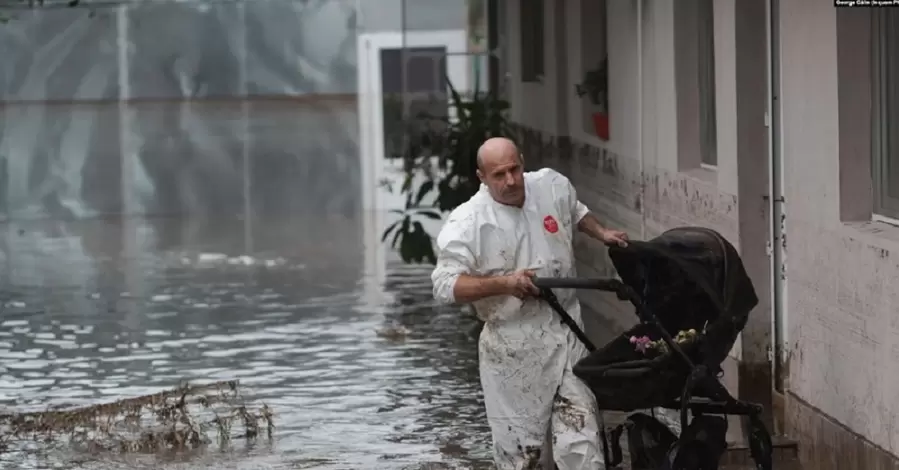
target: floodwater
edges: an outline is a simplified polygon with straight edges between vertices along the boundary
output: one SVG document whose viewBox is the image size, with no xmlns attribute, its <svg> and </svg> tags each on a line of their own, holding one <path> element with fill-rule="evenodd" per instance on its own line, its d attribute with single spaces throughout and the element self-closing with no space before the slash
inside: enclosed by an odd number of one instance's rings
<svg viewBox="0 0 899 470">
<path fill-rule="evenodd" d="M 21 469 L 324 469 L 368 470 L 457 469 L 491 469 L 490 442 L 477 371 L 476 321 L 461 309 L 433 305 L 428 267 L 407 266 L 391 260 L 384 271 L 376 268 L 389 253 L 376 251 L 378 234 L 367 233 L 361 219 L 336 216 L 261 221 L 186 219 L 137 219 L 78 222 L 46 221 L 0 225 L 0 409 L 25 411 L 108 402 L 170 389 L 183 380 L 201 383 L 236 379 L 251 406 L 265 403 L 273 409 L 276 426 L 272 443 L 263 439 L 252 445 L 237 438 L 227 450 L 216 448 L 181 456 L 82 454 L 64 448 L 42 453 L 11 451 L 0 454 L 0 468 Z"/>
<path fill-rule="evenodd" d="M 1 468 L 164 468 L 269 469 L 292 468 L 351 469 L 485 468 L 490 461 L 489 440 L 477 376 L 475 320 L 456 308 L 434 308 L 427 268 L 390 265 L 380 291 L 376 271 L 365 263 L 375 245 L 364 238 L 360 220 L 335 216 L 256 222 L 158 219 L 75 222 L 34 222 L 2 226 L 0 234 L 2 297 L 0 324 L 0 407 L 23 410 L 104 402 L 151 393 L 176 386 L 180 380 L 205 382 L 239 379 L 243 393 L 254 405 L 264 402 L 274 409 L 275 441 L 247 447 L 236 440 L 229 451 L 213 450 L 186 458 L 120 458 L 59 453 L 39 456 L 12 452 L 0 456 Z"/>
</svg>

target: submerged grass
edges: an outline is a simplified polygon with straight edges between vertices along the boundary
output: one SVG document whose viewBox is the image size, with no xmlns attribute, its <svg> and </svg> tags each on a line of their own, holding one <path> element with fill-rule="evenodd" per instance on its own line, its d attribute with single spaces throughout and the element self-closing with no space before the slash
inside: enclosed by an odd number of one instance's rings
<svg viewBox="0 0 899 470">
<path fill-rule="evenodd" d="M 0 453 L 37 445 L 52 447 L 69 444 L 73 450 L 90 452 L 151 453 L 195 450 L 215 444 L 225 447 L 232 439 L 239 438 L 254 441 L 263 435 L 271 440 L 274 427 L 272 411 L 266 404 L 253 410 L 245 403 L 239 392 L 238 381 L 224 381 L 201 385 L 182 384 L 172 389 L 153 394 L 72 409 L 0 414 Z"/>
</svg>

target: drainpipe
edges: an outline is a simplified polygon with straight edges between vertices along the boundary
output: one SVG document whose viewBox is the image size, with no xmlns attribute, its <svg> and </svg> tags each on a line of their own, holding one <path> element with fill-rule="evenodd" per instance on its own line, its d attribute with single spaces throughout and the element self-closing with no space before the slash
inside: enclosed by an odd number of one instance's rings
<svg viewBox="0 0 899 470">
<path fill-rule="evenodd" d="M 401 27 L 400 25 L 401 41 L 400 51 L 401 63 L 400 72 L 401 74 L 400 81 L 402 101 L 402 122 L 408 122 L 408 108 L 409 104 L 408 100 L 407 81 L 407 69 L 408 63 L 406 30 L 407 26 L 407 4 L 406 0 L 400 0 L 401 10 Z M 405 148 L 408 142 L 408 136 L 405 132 L 403 135 L 403 148 Z"/>
<path fill-rule="evenodd" d="M 131 152 L 132 124 L 127 102 L 131 99 L 130 82 L 129 40 L 130 36 L 127 9 L 126 5 L 119 4 L 116 10 L 117 46 L 117 75 L 119 88 L 118 105 L 120 124 L 119 137 L 121 165 L 120 182 L 122 189 L 123 212 L 128 215 L 134 215 L 135 207 L 133 185 L 134 165 Z"/>
<path fill-rule="evenodd" d="M 769 256 L 771 285 L 772 343 L 769 355 L 773 368 L 772 372 L 775 390 L 783 394 L 785 386 L 785 363 L 788 353 L 785 349 L 787 343 L 786 278 L 786 247 L 785 224 L 786 220 L 781 143 L 780 110 L 780 75 L 779 0 L 767 0 L 766 16 L 767 56 L 768 75 L 767 92 L 768 109 L 766 115 L 766 123 L 768 127 L 769 205 Z"/>
<path fill-rule="evenodd" d="M 644 89 L 643 77 L 643 0 L 637 0 L 637 7 L 637 82 L 638 86 L 637 95 L 637 122 L 638 130 L 637 155 L 639 159 L 641 202 L 641 216 L 640 239 L 645 241 L 646 237 L 646 195 L 645 159 L 643 153 L 643 146 L 644 132 L 643 125 L 643 87 Z"/>
</svg>

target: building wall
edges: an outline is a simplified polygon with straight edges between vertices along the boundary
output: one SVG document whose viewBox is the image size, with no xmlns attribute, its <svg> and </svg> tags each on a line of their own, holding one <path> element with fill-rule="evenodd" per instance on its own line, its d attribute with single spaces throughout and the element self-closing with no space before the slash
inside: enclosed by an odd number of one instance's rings
<svg viewBox="0 0 899 470">
<path fill-rule="evenodd" d="M 733 0 L 715 1 L 715 29 L 718 168 L 701 168 L 698 159 L 698 121 L 694 72 L 684 64 L 694 60 L 691 15 L 676 11 L 672 2 L 643 0 L 642 27 L 638 27 L 638 2 L 607 2 L 610 105 L 610 141 L 604 142 L 584 131 L 575 86 L 581 79 L 581 0 L 561 2 L 545 2 L 546 73 L 541 84 L 520 82 L 519 2 L 508 2 L 505 29 L 509 97 L 527 164 L 532 167 L 549 166 L 557 168 L 572 179 L 580 197 L 606 225 L 628 231 L 632 237 L 648 239 L 677 226 L 700 225 L 716 229 L 743 252 L 761 301 L 732 356 L 764 373 L 769 369 L 767 355 L 770 315 L 767 300 L 769 268 L 765 254 L 767 227 L 767 205 L 763 196 L 767 191 L 764 119 L 764 6 L 739 5 Z M 624 329 L 636 321 L 630 308 L 611 295 L 585 291 L 579 294 L 586 309 L 599 315 L 587 315 L 588 328 Z M 600 243 L 579 235 L 575 245 L 580 276 L 610 276 L 614 271 Z M 738 94 L 738 71 L 762 86 L 744 86 Z M 733 363 L 727 379 L 736 388 L 737 364 Z M 741 176 L 738 170 L 749 165 L 756 167 Z M 739 23 L 734 20 L 738 15 L 751 20 Z M 747 194 L 741 206 L 740 194 Z"/>
<path fill-rule="evenodd" d="M 899 227 L 871 220 L 870 67 L 870 22 L 868 9 L 836 9 L 826 0 L 799 2 L 782 1 L 782 106 L 788 236 L 791 241 L 787 274 L 789 294 L 790 398 L 791 431 L 807 443 L 800 451 L 813 468 L 894 468 L 899 441 L 895 426 L 899 418 L 896 338 L 899 295 L 893 285 L 899 274 Z"/>
<path fill-rule="evenodd" d="M 573 84 L 579 81 L 579 1 L 570 0 L 560 5 L 546 5 L 548 59 L 543 84 L 522 84 L 516 74 L 522 52 L 516 45 L 519 36 L 517 2 L 508 2 L 505 20 L 510 98 L 528 165 L 556 167 L 573 179 L 579 195 L 607 225 L 627 230 L 634 237 L 649 238 L 671 227 L 696 224 L 717 229 L 739 248 L 761 300 L 733 356 L 740 359 L 739 395 L 762 403 L 772 384 L 765 374 L 771 329 L 768 242 L 769 156 L 767 122 L 765 2 L 714 1 L 718 170 L 711 171 L 693 166 L 696 157 L 694 101 L 696 76 L 690 76 L 691 51 L 683 47 L 692 25 L 688 3 L 643 0 L 642 27 L 637 28 L 637 2 L 608 2 L 611 109 L 611 140 L 605 143 L 582 132 Z M 780 130 L 789 245 L 786 271 L 787 433 L 798 439 L 805 468 L 895 468 L 899 436 L 893 429 L 897 418 L 894 341 L 899 295 L 889 288 L 898 275 L 899 227 L 871 220 L 870 25 L 867 9 L 837 9 L 827 0 L 780 2 Z M 598 313 L 588 328 L 622 328 L 633 324 L 632 313 L 610 296 L 582 292 L 581 298 L 588 311 Z M 578 268 L 581 275 L 610 275 L 612 270 L 601 246 L 580 236 L 577 241 Z"/>
</svg>

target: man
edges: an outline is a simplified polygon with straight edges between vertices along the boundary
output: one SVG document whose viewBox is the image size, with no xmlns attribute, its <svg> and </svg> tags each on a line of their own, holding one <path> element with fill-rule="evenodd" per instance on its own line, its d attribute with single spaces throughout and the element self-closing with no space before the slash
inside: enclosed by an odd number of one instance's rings
<svg viewBox="0 0 899 470">
<path fill-rule="evenodd" d="M 479 192 L 452 212 L 437 237 L 438 259 L 432 275 L 434 297 L 442 303 L 471 303 L 485 324 L 479 340 L 480 375 L 493 439 L 494 459 L 498 470 L 553 469 L 553 461 L 560 470 L 599 469 L 603 466 L 595 398 L 585 384 L 572 374 L 572 366 L 588 353 L 583 345 L 546 303 L 534 297 L 540 292 L 531 281 L 531 276 L 554 277 L 575 276 L 572 240 L 574 228 L 604 243 L 627 245 L 626 233 L 604 228 L 577 197 L 569 179 L 550 169 L 524 173 L 523 160 L 514 143 L 504 138 L 491 138 L 482 145 L 477 156 L 478 176 L 482 183 Z M 580 307 L 572 289 L 555 290 L 561 304 L 582 327 Z"/>
</svg>

